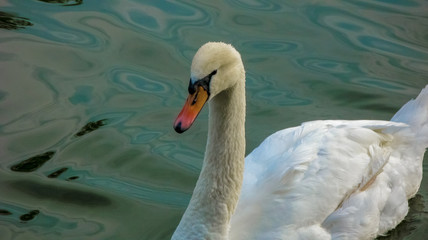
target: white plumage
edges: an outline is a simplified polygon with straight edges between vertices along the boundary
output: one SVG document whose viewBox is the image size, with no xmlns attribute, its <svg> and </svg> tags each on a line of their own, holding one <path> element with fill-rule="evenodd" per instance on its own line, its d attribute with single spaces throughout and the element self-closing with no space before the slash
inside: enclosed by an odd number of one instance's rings
<svg viewBox="0 0 428 240">
<path fill-rule="evenodd" d="M 402 221 L 408 210 L 407 199 L 413 197 L 418 190 L 422 175 L 422 160 L 427 140 L 419 141 L 407 124 L 384 121 L 337 121 L 310 121 L 299 127 L 282 130 L 268 137 L 262 144 L 246 157 L 243 187 L 238 205 L 231 222 L 231 239 L 331 239 L 370 239 L 393 228 Z"/>
<path fill-rule="evenodd" d="M 416 99 L 410 101 L 402 107 L 390 121 L 375 121 L 365 120 L 355 121 L 333 120 L 307 122 L 298 127 L 284 129 L 273 134 L 266 139 L 250 154 L 246 157 L 242 180 L 242 167 L 234 162 L 240 162 L 239 136 L 229 124 L 236 126 L 234 118 L 242 118 L 241 114 L 234 115 L 233 111 L 245 111 L 245 99 L 242 107 L 231 106 L 236 96 L 231 92 L 238 91 L 242 87 L 239 78 L 222 89 L 219 82 L 232 81 L 225 75 L 218 74 L 211 79 L 209 88 L 214 85 L 215 93 L 209 95 L 210 107 L 210 127 L 204 166 L 191 201 L 181 222 L 172 239 L 359 239 L 371 239 L 392 229 L 403 220 L 408 211 L 408 199 L 414 196 L 418 190 L 422 177 L 422 162 L 425 149 L 428 145 L 428 87 L 424 88 Z M 222 52 L 236 51 L 230 46 L 222 43 L 208 43 L 199 50 L 192 66 L 192 73 L 197 72 L 201 78 L 214 70 L 232 72 L 241 71 L 239 64 L 223 57 L 228 55 Z M 209 58 L 214 58 L 217 63 L 205 69 L 205 61 L 214 62 Z M 232 182 L 237 182 L 236 186 L 229 187 Z M 243 182 L 239 193 L 240 181 Z M 222 90 L 229 93 L 222 95 Z M 222 63 L 222 58 L 228 65 Z M 235 195 L 240 198 L 237 202 Z"/>
</svg>

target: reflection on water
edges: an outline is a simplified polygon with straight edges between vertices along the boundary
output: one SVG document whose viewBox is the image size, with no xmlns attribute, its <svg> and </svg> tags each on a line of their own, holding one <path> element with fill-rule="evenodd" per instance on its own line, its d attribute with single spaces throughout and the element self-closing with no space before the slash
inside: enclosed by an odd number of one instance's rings
<svg viewBox="0 0 428 240">
<path fill-rule="evenodd" d="M 38 210 L 33 210 L 31 211 L 30 212 L 20 216 L 20 220 L 24 222 L 26 222 L 31 220 L 41 212 Z"/>
<path fill-rule="evenodd" d="M 83 0 L 39 0 L 39 1 L 48 3 L 57 4 L 61 4 L 63 6 L 70 6 L 79 5 L 83 3 Z"/>
<path fill-rule="evenodd" d="M 42 166 L 42 165 L 53 157 L 55 153 L 54 151 L 49 151 L 44 153 L 43 153 L 30 158 L 18 163 L 11 166 L 11 170 L 13 171 L 20 172 L 30 172 L 34 171 Z"/>
<path fill-rule="evenodd" d="M 60 176 L 61 174 L 68 170 L 68 168 L 66 167 L 62 167 L 64 168 L 60 168 L 60 169 L 55 171 L 51 173 L 46 177 L 50 178 L 56 178 Z"/>
<path fill-rule="evenodd" d="M 206 108 L 201 114 L 189 133 L 177 136 L 172 129 L 172 123 L 185 98 L 191 60 L 198 47 L 205 42 L 219 40 L 232 43 L 241 53 L 246 67 L 247 85 L 247 148 L 248 153 L 267 136 L 277 130 L 316 119 L 389 119 L 402 104 L 416 95 L 427 82 L 428 66 L 428 2 L 421 0 L 407 1 L 291 1 L 280 3 L 265 0 L 247 1 L 148 1 L 94 1 L 64 0 L 16 1 L 6 0 L 0 14 L 0 71 L 2 75 L 0 92 L 0 190 L 0 204 L 0 237 L 8 239 L 168 239 L 174 230 L 189 200 L 201 167 L 205 146 L 208 118 Z M 428 197 L 428 178 L 424 178 L 419 194 L 410 202 L 410 211 L 404 222 L 382 239 L 415 239 L 424 237 L 428 228 L 427 207 L 424 200 Z M 423 171 L 427 176 L 428 160 Z"/>
<path fill-rule="evenodd" d="M 29 21 L 29 19 L 24 17 L 20 17 L 14 14 L 1 11 L 0 12 L 0 28 L 3 29 L 11 30 L 16 29 L 22 29 L 26 27 L 34 25 Z"/>
<path fill-rule="evenodd" d="M 106 123 L 107 119 L 101 119 L 103 120 L 99 120 L 92 122 L 90 122 L 88 123 L 79 130 L 75 135 L 76 136 L 80 137 L 89 133 L 105 125 L 106 125 Z"/>
<path fill-rule="evenodd" d="M 13 214 L 9 211 L 4 209 L 0 209 L 0 215 L 4 215 L 5 216 Z"/>
</svg>

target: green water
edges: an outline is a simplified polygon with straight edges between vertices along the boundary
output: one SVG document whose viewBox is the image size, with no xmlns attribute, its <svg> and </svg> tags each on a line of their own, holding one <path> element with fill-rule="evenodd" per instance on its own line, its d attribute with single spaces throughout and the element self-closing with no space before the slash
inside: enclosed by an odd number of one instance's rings
<svg viewBox="0 0 428 240">
<path fill-rule="evenodd" d="M 207 132 L 207 108 L 203 111 L 191 130 L 181 135 L 175 134 L 172 124 L 186 97 L 191 58 L 199 46 L 208 41 L 223 41 L 231 43 L 241 52 L 247 71 L 247 148 L 249 152 L 274 131 L 316 119 L 389 119 L 400 106 L 413 97 L 428 83 L 428 2 L 423 0 L 405 1 L 213 1 L 142 1 L 84 0 L 76 1 L 0 0 L 0 239 L 169 239 L 187 205 L 200 170 Z M 418 195 L 411 201 L 409 214 L 404 222 L 383 239 L 425 239 L 428 232 L 428 178 L 424 177 Z M 424 165 L 424 173 L 428 177 L 428 159 Z"/>
</svg>

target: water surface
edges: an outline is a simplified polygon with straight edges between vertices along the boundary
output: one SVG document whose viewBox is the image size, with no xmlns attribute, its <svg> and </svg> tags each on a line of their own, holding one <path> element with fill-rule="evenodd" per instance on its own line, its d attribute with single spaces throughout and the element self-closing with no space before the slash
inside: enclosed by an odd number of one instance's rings
<svg viewBox="0 0 428 240">
<path fill-rule="evenodd" d="M 28 0 L 22 1 L 0 0 L 0 193 L 0 237 L 6 239 L 169 239 L 187 205 L 200 170 L 205 147 L 208 115 L 205 109 L 189 132 L 178 136 L 171 126 L 185 99 L 191 60 L 198 47 L 208 41 L 223 41 L 231 43 L 241 52 L 247 71 L 247 153 L 273 132 L 314 119 L 388 119 L 407 101 L 416 95 L 428 82 L 428 2 L 423 0 L 405 1 L 214 1 L 106 1 Z M 410 203 L 410 211 L 404 222 L 382 239 L 425 239 L 428 227 L 428 178 L 424 177 L 418 194 Z M 424 162 L 424 173 L 428 176 L 428 161 Z"/>
</svg>

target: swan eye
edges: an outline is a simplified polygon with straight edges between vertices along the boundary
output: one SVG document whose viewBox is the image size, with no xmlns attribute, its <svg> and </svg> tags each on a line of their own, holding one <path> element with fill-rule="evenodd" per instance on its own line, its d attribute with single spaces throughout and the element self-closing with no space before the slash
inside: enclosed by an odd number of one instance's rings
<svg viewBox="0 0 428 240">
<path fill-rule="evenodd" d="M 193 84 L 192 79 L 190 79 L 188 89 L 189 94 L 194 94 L 196 92 L 196 88 L 194 82 Z"/>
<path fill-rule="evenodd" d="M 196 88 L 199 86 L 202 86 L 209 94 L 209 89 L 210 83 L 212 76 L 216 74 L 218 70 L 214 70 L 208 75 L 203 78 L 193 82 L 191 77 L 189 84 L 188 89 L 189 94 L 193 94 L 196 92 Z"/>
</svg>

